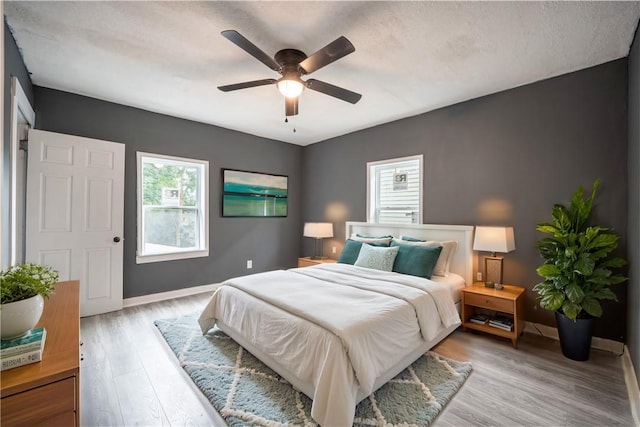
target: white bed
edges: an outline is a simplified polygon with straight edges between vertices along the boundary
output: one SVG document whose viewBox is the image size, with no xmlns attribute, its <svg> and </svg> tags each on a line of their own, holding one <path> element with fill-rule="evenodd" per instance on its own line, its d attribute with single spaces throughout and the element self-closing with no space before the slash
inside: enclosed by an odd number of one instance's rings
<svg viewBox="0 0 640 427">
<path fill-rule="evenodd" d="M 227 280 L 214 294 L 200 317 L 201 329 L 206 333 L 214 324 L 313 400 L 312 415 L 319 424 L 330 426 L 352 425 L 356 404 L 396 375 L 458 327 L 460 323 L 454 302 L 462 280 L 470 285 L 473 262 L 471 246 L 473 226 L 417 225 L 386 226 L 348 221 L 346 228 L 347 234 L 408 236 L 426 240 L 455 240 L 459 245 L 450 262 L 450 277 L 440 277 L 433 281 L 417 277 L 342 264 L 325 264 L 301 269 L 281 270 Z"/>
</svg>

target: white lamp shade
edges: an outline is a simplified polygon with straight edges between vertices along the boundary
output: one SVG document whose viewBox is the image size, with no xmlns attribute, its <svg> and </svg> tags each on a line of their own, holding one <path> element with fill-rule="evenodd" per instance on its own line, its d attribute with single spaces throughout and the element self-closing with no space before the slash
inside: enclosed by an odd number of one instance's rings
<svg viewBox="0 0 640 427">
<path fill-rule="evenodd" d="M 304 237 L 323 238 L 333 237 L 333 223 L 305 223 L 304 228 L 303 235 Z"/>
<path fill-rule="evenodd" d="M 495 227 L 477 226 L 475 229 L 475 237 L 474 239 L 473 250 L 490 252 L 507 253 L 515 250 L 515 243 L 513 227 Z"/>
</svg>

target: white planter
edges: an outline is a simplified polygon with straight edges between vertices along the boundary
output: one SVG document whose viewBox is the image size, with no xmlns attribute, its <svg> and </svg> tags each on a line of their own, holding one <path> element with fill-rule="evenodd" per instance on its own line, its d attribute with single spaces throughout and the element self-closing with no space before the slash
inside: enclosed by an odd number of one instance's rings
<svg viewBox="0 0 640 427">
<path fill-rule="evenodd" d="M 38 322 L 43 312 L 44 300 L 40 294 L 24 300 L 0 305 L 1 325 L 0 336 L 2 340 L 18 337 L 34 327 Z"/>
</svg>

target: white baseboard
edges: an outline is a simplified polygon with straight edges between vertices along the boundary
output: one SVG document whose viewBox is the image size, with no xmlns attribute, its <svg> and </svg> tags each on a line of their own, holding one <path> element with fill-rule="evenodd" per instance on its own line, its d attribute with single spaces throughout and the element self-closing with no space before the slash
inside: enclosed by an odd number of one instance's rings
<svg viewBox="0 0 640 427">
<path fill-rule="evenodd" d="M 620 355 L 624 352 L 624 343 L 608 339 L 597 337 L 593 337 L 591 347 L 592 348 L 608 351 Z M 526 332 L 540 335 L 557 340 L 559 339 L 557 328 L 531 322 L 526 322 L 524 330 Z"/>
<path fill-rule="evenodd" d="M 624 349 L 624 353 L 621 360 L 629 397 L 631 406 L 631 410 L 634 420 L 636 426 L 640 426 L 640 390 L 632 361 L 630 356 L 628 347 L 625 344 Z"/>
<path fill-rule="evenodd" d="M 209 285 L 204 285 L 192 287 L 176 290 L 128 298 L 123 300 L 123 308 L 167 300 L 182 297 L 193 295 L 206 292 L 214 292 L 221 284 L 207 284 Z"/>
</svg>

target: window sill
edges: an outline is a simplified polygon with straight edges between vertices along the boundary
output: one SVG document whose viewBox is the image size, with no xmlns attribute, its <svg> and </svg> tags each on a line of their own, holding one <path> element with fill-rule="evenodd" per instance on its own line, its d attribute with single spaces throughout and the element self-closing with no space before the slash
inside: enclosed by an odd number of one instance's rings
<svg viewBox="0 0 640 427">
<path fill-rule="evenodd" d="M 168 261 L 186 259 L 194 258 L 205 257 L 209 256 L 209 252 L 207 248 L 206 250 L 188 251 L 162 254 L 144 255 L 136 255 L 136 263 L 139 264 L 147 263 Z"/>
</svg>

